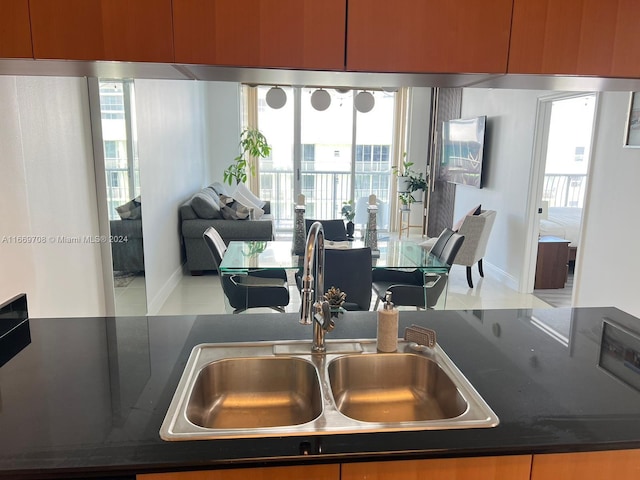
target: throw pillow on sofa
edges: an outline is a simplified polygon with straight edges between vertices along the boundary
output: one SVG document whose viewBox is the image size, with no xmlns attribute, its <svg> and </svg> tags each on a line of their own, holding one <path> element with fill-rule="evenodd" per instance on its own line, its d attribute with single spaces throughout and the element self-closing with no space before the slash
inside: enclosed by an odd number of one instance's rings
<svg viewBox="0 0 640 480">
<path fill-rule="evenodd" d="M 220 196 L 221 209 L 221 213 L 223 218 L 229 220 L 243 220 L 248 218 L 250 214 L 250 209 L 246 206 L 237 201 L 232 197 L 222 194 Z"/>
<path fill-rule="evenodd" d="M 237 184 L 235 192 L 232 196 L 236 197 L 238 193 L 240 194 L 258 208 L 262 209 L 266 203 L 258 197 L 243 183 Z"/>
<path fill-rule="evenodd" d="M 215 182 L 207 187 L 212 189 L 215 191 L 217 195 L 220 195 L 231 196 L 231 194 L 225 185 L 224 185 L 219 182 Z"/>
<path fill-rule="evenodd" d="M 217 219 L 221 218 L 221 208 L 211 196 L 203 192 L 198 192 L 191 198 L 191 206 L 194 211 L 200 218 L 207 219 Z"/>
<path fill-rule="evenodd" d="M 252 200 L 244 196 L 240 191 L 236 191 L 233 196 L 236 201 L 249 208 L 250 212 L 250 218 L 255 220 L 259 220 L 264 214 L 264 210 L 257 205 L 252 202 Z"/>
<path fill-rule="evenodd" d="M 132 200 L 116 208 L 116 210 L 119 215 L 121 219 L 126 220 L 124 219 L 132 220 L 141 218 L 141 197 L 139 196 Z"/>
</svg>

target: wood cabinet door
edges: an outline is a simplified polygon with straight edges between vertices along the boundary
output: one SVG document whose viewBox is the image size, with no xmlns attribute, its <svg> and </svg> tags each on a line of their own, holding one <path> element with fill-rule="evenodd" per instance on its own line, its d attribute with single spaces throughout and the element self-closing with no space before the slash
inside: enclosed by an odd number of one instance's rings
<svg viewBox="0 0 640 480">
<path fill-rule="evenodd" d="M 341 480 L 422 480 L 426 479 L 449 480 L 529 480 L 531 461 L 531 455 L 521 455 L 517 456 L 483 457 L 400 461 L 374 462 L 343 464 Z"/>
<path fill-rule="evenodd" d="M 239 469 L 184 472 L 149 474 L 136 475 L 137 480 L 244 480 L 248 479 L 255 480 L 340 480 L 340 465 L 335 464 L 331 465 L 294 466 L 288 467 L 274 467 Z"/>
<path fill-rule="evenodd" d="M 512 0 L 494 0 L 487 2 L 472 0 L 398 0 L 391 2 L 384 0 L 349 0 L 347 28 L 347 71 L 409 72 L 460 73 L 506 73 L 512 6 Z"/>
<path fill-rule="evenodd" d="M 33 34 L 34 58 L 45 59 L 101 60 L 110 60 L 173 63 L 173 43 L 171 5 L 171 0 L 30 0 L 31 25 Z"/>
<path fill-rule="evenodd" d="M 616 451 L 610 451 L 533 455 L 531 480 L 611 480 L 634 479 L 640 478 L 640 450 L 620 450 Z"/>
<path fill-rule="evenodd" d="M 31 39 L 31 33 L 29 15 L 29 7 L 28 0 L 0 0 L 0 58 L 33 58 L 33 53 Z"/>
<path fill-rule="evenodd" d="M 216 0 L 173 0 L 173 9 L 176 62 L 216 65 L 291 68 L 329 70 L 344 70 L 344 58 L 346 6 L 346 0 Z"/>
<path fill-rule="evenodd" d="M 514 0 L 513 21 L 508 69 L 508 73 L 591 75 L 622 77 L 640 77 L 640 38 L 637 25 L 640 18 L 640 2 L 633 0 L 604 1 L 600 0 Z"/>
</svg>

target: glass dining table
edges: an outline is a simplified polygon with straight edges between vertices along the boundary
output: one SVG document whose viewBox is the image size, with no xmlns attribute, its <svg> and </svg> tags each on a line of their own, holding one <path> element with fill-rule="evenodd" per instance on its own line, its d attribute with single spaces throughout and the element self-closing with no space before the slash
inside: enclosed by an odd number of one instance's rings
<svg viewBox="0 0 640 480">
<path fill-rule="evenodd" d="M 238 274 L 253 269 L 296 269 L 301 267 L 301 257 L 292 253 L 292 243 L 288 241 L 232 241 L 228 246 L 220 266 L 221 272 L 227 274 Z M 448 273 L 450 266 L 440 261 L 427 250 L 415 242 L 408 240 L 390 240 L 378 243 L 379 251 L 374 252 L 372 256 L 372 268 L 395 268 L 412 269 L 419 268 L 426 272 L 437 273 Z M 361 248 L 365 246 L 363 241 L 356 241 L 349 242 L 325 242 L 325 249 Z"/>
<path fill-rule="evenodd" d="M 228 246 L 220 265 L 221 274 L 232 275 L 242 274 L 254 269 L 275 269 L 296 270 L 302 267 L 302 257 L 294 254 L 291 241 L 231 241 Z M 447 276 L 451 266 L 442 262 L 421 245 L 409 240 L 390 239 L 378 242 L 378 250 L 372 252 L 372 268 L 420 269 L 426 274 L 437 274 Z M 361 248 L 365 246 L 363 241 L 356 240 L 351 242 L 325 242 L 325 249 Z M 442 295 L 437 308 L 443 308 L 446 295 Z"/>
</svg>

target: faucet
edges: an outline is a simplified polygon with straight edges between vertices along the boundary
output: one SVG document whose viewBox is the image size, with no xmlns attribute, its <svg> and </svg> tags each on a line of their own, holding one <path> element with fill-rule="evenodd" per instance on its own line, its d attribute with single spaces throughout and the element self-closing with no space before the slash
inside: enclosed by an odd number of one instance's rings
<svg viewBox="0 0 640 480">
<path fill-rule="evenodd" d="M 323 228 L 321 222 L 314 222 L 309 230 L 304 251 L 303 267 L 301 311 L 300 323 L 306 325 L 313 323 L 313 334 L 312 353 L 326 353 L 325 332 L 331 331 L 335 326 L 331 316 L 329 302 L 323 299 L 324 293 L 324 263 L 325 253 Z M 311 268 L 315 269 L 315 290 L 314 287 L 314 278 Z"/>
</svg>

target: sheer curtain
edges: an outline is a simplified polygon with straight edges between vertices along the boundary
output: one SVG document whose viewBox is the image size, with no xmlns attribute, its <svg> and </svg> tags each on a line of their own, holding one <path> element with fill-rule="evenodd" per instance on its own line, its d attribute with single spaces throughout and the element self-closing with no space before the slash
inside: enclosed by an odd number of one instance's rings
<svg viewBox="0 0 640 480">
<path fill-rule="evenodd" d="M 392 164 L 398 168 L 401 166 L 406 149 L 407 141 L 408 104 L 409 94 L 409 87 L 404 87 L 399 89 L 396 95 L 394 118 L 394 122 L 392 158 Z M 398 223 L 398 200 L 397 183 L 393 177 L 391 184 L 390 199 L 391 197 L 390 214 L 390 231 L 394 231 Z"/>
<path fill-rule="evenodd" d="M 244 100 L 243 109 L 243 123 L 242 130 L 247 129 L 258 129 L 258 89 L 254 86 L 243 85 L 243 96 Z M 255 195 L 259 196 L 260 191 L 259 184 L 259 175 L 260 163 L 257 159 L 252 157 L 250 160 L 254 167 L 255 175 L 248 175 L 248 187 Z"/>
</svg>

